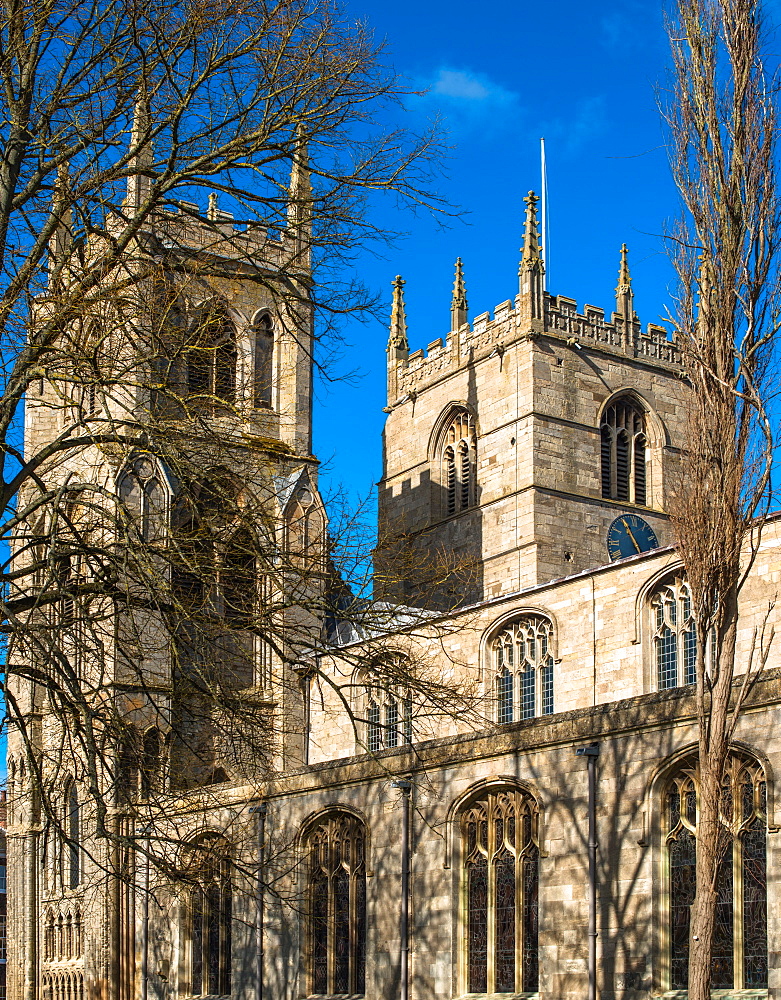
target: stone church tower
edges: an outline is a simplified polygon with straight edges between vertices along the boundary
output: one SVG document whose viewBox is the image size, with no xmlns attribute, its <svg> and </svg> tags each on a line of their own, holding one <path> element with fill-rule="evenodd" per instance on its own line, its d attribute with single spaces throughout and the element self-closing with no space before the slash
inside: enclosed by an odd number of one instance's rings
<svg viewBox="0 0 781 1000">
<path fill-rule="evenodd" d="M 457 263 L 449 334 L 410 354 L 401 277 L 395 280 L 388 358 L 388 394 L 380 500 L 381 566 L 386 564 L 386 593 L 412 602 L 427 589 L 424 580 L 394 580 L 393 563 L 425 566 L 434 578 L 448 572 L 437 556 L 450 555 L 455 576 L 463 566 L 469 600 L 489 599 L 602 564 L 608 557 L 607 534 L 618 515 L 632 511 L 651 527 L 660 545 L 670 542 L 664 502 L 682 438 L 681 365 L 677 349 L 661 326 L 642 328 L 635 313 L 626 247 L 622 251 L 615 312 L 607 319 L 601 309 L 587 305 L 579 315 L 573 300 L 544 292 L 544 268 L 537 231 L 536 196 L 526 197 L 526 221 L 517 297 L 469 321 L 461 260 Z M 455 606 L 461 597 L 457 585 L 439 596 L 445 606 Z"/>
<path fill-rule="evenodd" d="M 309 209 L 311 194 L 303 147 L 291 177 L 288 225 L 275 235 L 248 233 L 211 199 L 205 216 L 190 202 L 154 216 L 127 257 L 129 278 L 136 258 L 147 268 L 125 297 L 106 295 L 80 323 L 109 356 L 94 381 L 79 371 L 66 347 L 28 394 L 25 413 L 25 454 L 34 456 L 74 425 L 95 442 L 58 454 L 39 474 L 49 490 L 69 492 L 76 500 L 58 508 L 59 521 L 35 527 L 75 583 L 88 580 L 87 557 L 55 554 L 97 529 L 110 532 L 99 520 L 118 497 L 135 519 L 144 544 L 166 539 L 184 477 L 217 476 L 258 497 L 257 528 L 272 547 L 323 546 L 325 521 L 317 484 L 318 464 L 312 452 L 312 326 Z M 12 693 L 28 725 L 24 734 L 12 728 L 9 738 L 9 932 L 8 997 L 19 1000 L 130 1000 L 138 995 L 134 890 L 127 880 L 139 820 L 131 821 L 127 805 L 146 780 L 177 791 L 241 780 L 239 735 L 220 732 L 219 722 L 197 715 L 191 695 L 178 697 L 175 674 L 186 672 L 186 656 L 204 659 L 203 647 L 188 649 L 187 635 L 164 630 L 157 610 L 107 615 L 94 600 L 88 608 L 64 599 L 53 615 L 67 669 L 76 671 L 87 702 L 114 704 L 115 724 L 126 726 L 129 738 L 117 757 L 106 747 L 92 774 L 77 742 L 70 746 L 62 707 L 32 681 L 17 682 Z M 277 739 L 269 750 L 274 760 L 242 766 L 285 768 L 302 763 L 299 685 L 286 661 L 251 637 L 230 636 L 214 659 L 224 674 L 235 672 L 243 688 L 260 704 Z M 211 612 L 239 589 L 226 555 L 217 554 L 219 582 L 207 597 Z M 125 210 L 132 213 L 144 198 L 143 177 L 129 183 Z M 84 788 L 95 780 L 110 814 L 101 820 Z M 235 594 L 237 604 L 252 603 L 255 583 L 238 576 L 251 594 Z M 92 835 L 101 821 L 112 827 L 112 844 Z M 51 250 L 56 256 L 68 234 L 58 233 Z M 89 657 L 89 640 L 99 641 L 102 654 Z M 154 388 L 162 377 L 172 389 L 164 396 Z M 149 258 L 169 263 L 150 273 Z M 42 772 L 31 773 L 30 755 L 38 760 Z M 167 358 L 159 345 L 174 345 Z"/>
</svg>

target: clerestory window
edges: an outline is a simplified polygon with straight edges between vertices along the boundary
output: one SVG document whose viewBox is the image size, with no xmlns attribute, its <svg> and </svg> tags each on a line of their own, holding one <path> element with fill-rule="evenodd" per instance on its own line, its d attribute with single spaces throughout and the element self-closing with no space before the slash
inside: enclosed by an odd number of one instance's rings
<svg viewBox="0 0 781 1000">
<path fill-rule="evenodd" d="M 657 587 L 650 599 L 653 636 L 654 655 L 657 677 L 657 688 L 662 690 L 695 683 L 696 678 L 696 663 L 697 641 L 692 609 L 691 592 L 685 579 L 681 575 L 676 575 Z"/>
<path fill-rule="evenodd" d="M 526 614 L 502 628 L 493 640 L 492 647 L 494 661 L 497 711 L 497 722 L 501 724 L 552 714 L 554 710 L 553 622 L 541 615 Z"/>
<path fill-rule="evenodd" d="M 648 449 L 644 415 L 638 406 L 626 399 L 621 399 L 607 407 L 600 426 L 601 448 L 601 473 L 602 497 L 642 505 L 647 504 L 647 491 L 646 487 L 648 456 Z"/>
<path fill-rule="evenodd" d="M 535 992 L 538 988 L 539 813 L 535 800 L 527 793 L 515 787 L 491 791 L 469 804 L 461 813 L 462 865 L 465 942 L 466 993 L 486 994 Z"/>
</svg>

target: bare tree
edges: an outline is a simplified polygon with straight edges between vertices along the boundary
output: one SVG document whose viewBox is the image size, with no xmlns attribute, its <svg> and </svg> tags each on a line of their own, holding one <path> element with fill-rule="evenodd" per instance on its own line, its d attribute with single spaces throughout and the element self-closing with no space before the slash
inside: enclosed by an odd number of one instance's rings
<svg viewBox="0 0 781 1000">
<path fill-rule="evenodd" d="M 690 438 L 670 513 L 691 590 L 696 636 L 696 697 L 699 732 L 699 797 L 697 823 L 696 894 L 690 912 L 689 997 L 704 1000 L 710 996 L 719 868 L 731 839 L 732 807 L 721 796 L 725 765 L 744 703 L 768 655 L 773 631 L 754 633 L 747 662 L 736 663 L 740 595 L 757 553 L 769 501 L 773 442 L 769 374 L 777 335 L 779 215 L 776 166 L 776 83 L 763 63 L 763 11 L 757 0 L 679 0 L 668 26 L 674 65 L 674 89 L 665 112 L 670 131 L 672 169 L 686 213 L 674 240 L 674 261 L 682 287 L 676 321 L 690 389 Z"/>
<path fill-rule="evenodd" d="M 394 614 L 351 591 L 346 566 L 360 566 L 353 535 L 329 532 L 318 490 L 307 412 L 312 369 L 328 351 L 333 319 L 370 304 L 361 288 L 343 280 L 342 266 L 373 232 L 363 204 L 375 192 L 390 192 L 408 204 L 435 204 L 425 181 L 437 147 L 433 138 L 378 127 L 384 108 L 399 101 L 399 83 L 384 69 L 364 28 L 341 21 L 333 5 L 291 0 L 220 3 L 31 0 L 4 6 L 0 30 L 3 111 L 0 129 L 0 438 L 3 450 L 1 535 L 13 552 L 2 568 L 12 811 L 16 825 L 44 828 L 42 851 L 49 857 L 76 837 L 66 793 L 75 782 L 86 851 L 97 871 L 122 876 L 132 847 L 170 872 L 176 856 L 153 842 L 182 834 L 160 817 L 228 782 L 259 788 L 269 773 L 304 760 L 303 684 L 319 674 L 322 653 L 345 622 L 366 640 L 361 647 L 372 685 L 391 687 L 432 713 L 462 711 L 467 697 L 424 666 L 381 657 Z M 443 626 L 408 608 L 403 625 L 435 636 Z M 247 323 L 238 335 L 234 316 L 243 310 Z"/>
</svg>

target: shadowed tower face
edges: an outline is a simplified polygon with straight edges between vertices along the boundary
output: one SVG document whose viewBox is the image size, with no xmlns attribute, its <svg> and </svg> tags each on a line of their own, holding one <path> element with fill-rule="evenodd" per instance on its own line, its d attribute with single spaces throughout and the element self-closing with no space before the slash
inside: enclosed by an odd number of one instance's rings
<svg viewBox="0 0 781 1000">
<path fill-rule="evenodd" d="M 518 295 L 469 321 L 463 264 L 457 260 L 447 336 L 430 342 L 427 351 L 410 352 L 401 278 L 395 279 L 388 356 L 388 398 L 379 504 L 378 590 L 386 596 L 445 608 L 500 595 L 599 566 L 615 558 L 671 542 L 664 501 L 683 436 L 685 416 L 679 352 L 662 327 L 642 328 L 636 316 L 626 246 L 622 247 L 615 310 L 610 317 L 591 305 L 579 313 L 573 300 L 546 293 L 537 222 L 537 198 L 528 194 Z M 623 551 L 609 544 L 610 527 L 626 514 L 635 518 L 630 525 Z"/>
</svg>

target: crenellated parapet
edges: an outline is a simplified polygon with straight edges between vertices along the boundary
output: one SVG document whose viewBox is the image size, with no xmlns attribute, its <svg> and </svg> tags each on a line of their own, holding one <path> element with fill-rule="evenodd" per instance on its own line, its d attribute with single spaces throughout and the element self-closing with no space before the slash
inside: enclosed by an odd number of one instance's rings
<svg viewBox="0 0 781 1000">
<path fill-rule="evenodd" d="M 432 341 L 426 349 L 409 353 L 406 320 L 404 316 L 404 350 L 388 350 L 388 406 L 450 374 L 494 354 L 501 356 L 513 343 L 542 337 L 563 340 L 571 347 L 604 351 L 678 370 L 683 365 L 680 349 L 665 327 L 652 324 L 643 327 L 633 309 L 633 294 L 626 247 L 622 247 L 615 311 L 607 318 L 604 309 L 586 304 L 580 312 L 574 299 L 563 296 L 554 296 L 541 290 L 543 269 L 536 233 L 535 204 L 531 194 L 527 200 L 527 216 L 519 295 L 496 306 L 493 317 L 486 311 L 467 323 L 465 290 L 461 260 L 457 261 L 456 282 L 451 310 L 451 330 L 445 337 Z M 394 319 L 391 325 L 391 345 L 395 344 L 394 331 L 398 324 L 400 278 L 394 296 Z"/>
</svg>

